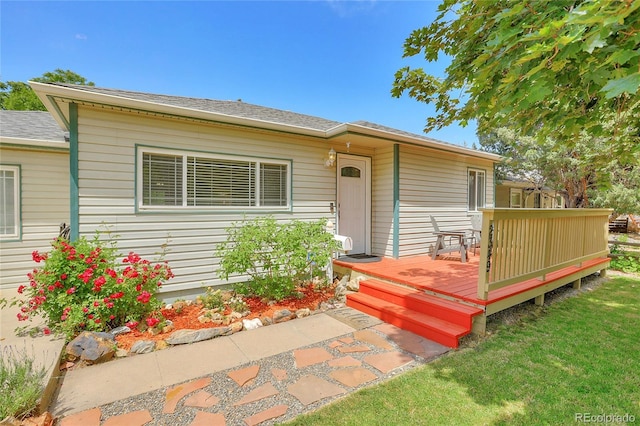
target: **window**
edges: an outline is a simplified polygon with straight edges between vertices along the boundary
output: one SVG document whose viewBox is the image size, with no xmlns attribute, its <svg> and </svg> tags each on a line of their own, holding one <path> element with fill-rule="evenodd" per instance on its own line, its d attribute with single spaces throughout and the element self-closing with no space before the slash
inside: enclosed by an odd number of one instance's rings
<svg viewBox="0 0 640 426">
<path fill-rule="evenodd" d="M 469 211 L 477 211 L 481 208 L 485 207 L 485 171 L 470 169 L 468 172 L 468 207 Z"/>
<path fill-rule="evenodd" d="M 141 208 L 170 208 L 174 207 L 222 209 L 230 208 L 289 207 L 290 189 L 289 180 L 290 162 L 276 160 L 251 159 L 229 156 L 178 154 L 163 150 L 155 151 L 140 151 L 141 165 L 139 184 L 141 191 Z"/>
<path fill-rule="evenodd" d="M 20 214 L 20 170 L 18 166 L 8 166 L 0 165 L 0 239 L 14 239 L 19 238 Z"/>
<path fill-rule="evenodd" d="M 510 191 L 510 208 L 521 208 L 522 206 L 522 191 L 519 189 L 515 189 L 511 188 Z"/>
</svg>

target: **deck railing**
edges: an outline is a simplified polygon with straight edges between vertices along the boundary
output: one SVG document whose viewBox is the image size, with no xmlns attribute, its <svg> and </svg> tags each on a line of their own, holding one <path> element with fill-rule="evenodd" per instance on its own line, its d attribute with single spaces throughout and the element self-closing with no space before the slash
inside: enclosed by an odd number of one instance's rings
<svg viewBox="0 0 640 426">
<path fill-rule="evenodd" d="M 587 260 L 606 256 L 608 252 L 608 217 L 612 210 L 606 209 L 484 209 L 482 223 L 480 266 L 478 286 L 478 299 L 487 300 L 490 291 L 533 278 L 545 279 L 547 274 L 572 265 L 578 265 Z"/>
</svg>

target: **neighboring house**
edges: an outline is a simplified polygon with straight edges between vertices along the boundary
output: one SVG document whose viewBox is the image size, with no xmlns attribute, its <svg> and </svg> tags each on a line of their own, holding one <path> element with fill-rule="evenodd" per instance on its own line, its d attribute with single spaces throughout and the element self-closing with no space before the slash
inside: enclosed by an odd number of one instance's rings
<svg viewBox="0 0 640 426">
<path fill-rule="evenodd" d="M 334 220 L 338 233 L 352 237 L 354 248 L 351 252 L 393 257 L 425 254 L 435 242 L 428 216 L 435 215 L 452 225 L 477 220 L 479 207 L 492 206 L 494 165 L 501 157 L 363 121 L 345 123 L 234 101 L 221 101 L 151 94 L 84 86 L 34 82 L 30 83 L 59 125 L 70 133 L 70 211 L 71 237 L 89 236 L 106 224 L 118 237 L 118 247 L 123 254 L 132 251 L 150 259 L 168 239 L 167 258 L 176 276 L 162 290 L 166 297 L 183 297 L 201 291 L 203 286 L 227 284 L 216 276 L 219 260 L 213 256 L 216 244 L 227 239 L 226 228 L 243 219 L 270 214 L 279 220 Z"/>
<path fill-rule="evenodd" d="M 495 208 L 565 208 L 565 202 L 563 196 L 557 191 L 544 187 L 542 188 L 533 186 L 531 182 L 520 180 L 513 178 L 508 178 L 495 185 Z"/>
<path fill-rule="evenodd" d="M 14 287 L 28 282 L 26 274 L 36 266 L 30 254 L 35 250 L 47 251 L 51 248 L 50 243 L 59 233 L 60 224 L 69 221 L 69 146 L 67 135 L 48 112 L 34 111 L 0 111 L 0 289 Z"/>
</svg>

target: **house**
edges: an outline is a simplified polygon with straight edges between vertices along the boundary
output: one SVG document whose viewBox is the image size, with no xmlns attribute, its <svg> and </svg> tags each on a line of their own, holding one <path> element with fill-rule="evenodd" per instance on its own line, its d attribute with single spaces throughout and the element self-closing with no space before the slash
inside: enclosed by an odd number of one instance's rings
<svg viewBox="0 0 640 426">
<path fill-rule="evenodd" d="M 495 183 L 495 204 L 497 208 L 565 208 L 565 202 L 562 194 L 547 187 L 543 187 L 537 186 L 528 181 L 511 177 Z"/>
<path fill-rule="evenodd" d="M 498 156 L 363 121 L 346 123 L 234 101 L 199 99 L 75 85 L 30 82 L 32 86 L 62 130 L 69 132 L 69 217 L 72 237 L 89 236 L 106 224 L 118 237 L 118 247 L 123 254 L 132 251 L 151 259 L 162 244 L 168 241 L 168 260 L 176 277 L 162 289 L 165 298 L 182 297 L 201 292 L 203 286 L 227 284 L 216 276 L 218 261 L 213 255 L 216 244 L 226 239 L 226 228 L 245 218 L 268 215 L 284 221 L 296 218 L 304 220 L 328 219 L 334 222 L 338 233 L 352 237 L 353 252 L 397 258 L 427 253 L 435 242 L 428 216 L 446 216 L 449 225 L 477 220 L 480 208 L 493 205 L 493 170 Z"/>
<path fill-rule="evenodd" d="M 35 265 L 31 257 L 32 250 L 49 250 L 51 240 L 58 235 L 60 224 L 68 221 L 70 208 L 69 197 L 69 151 L 68 134 L 56 122 L 50 113 L 39 111 L 0 111 L 0 289 L 15 287 L 26 282 L 26 273 L 32 270 Z"/>
</svg>

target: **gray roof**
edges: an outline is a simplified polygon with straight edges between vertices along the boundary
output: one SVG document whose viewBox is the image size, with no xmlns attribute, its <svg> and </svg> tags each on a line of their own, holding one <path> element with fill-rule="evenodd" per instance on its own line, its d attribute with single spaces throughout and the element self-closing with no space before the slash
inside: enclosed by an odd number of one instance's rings
<svg viewBox="0 0 640 426">
<path fill-rule="evenodd" d="M 392 139 L 396 138 L 400 139 L 409 138 L 435 148 L 458 152 L 469 155 L 488 157 L 493 161 L 500 157 L 493 154 L 485 153 L 477 150 L 438 140 L 419 134 L 412 133 L 365 121 L 358 121 L 350 123 L 345 123 L 308 115 L 251 104 L 241 101 L 217 100 L 148 93 L 116 89 L 60 83 L 46 83 L 47 86 L 55 86 L 96 95 L 103 98 L 97 102 L 115 106 L 122 105 L 123 100 L 127 99 L 134 102 L 144 102 L 149 103 L 149 110 L 154 110 L 153 105 L 166 107 L 187 109 L 201 113 L 217 114 L 238 120 L 255 121 L 251 125 L 260 127 L 263 122 L 266 129 L 274 125 L 295 127 L 304 134 L 304 130 L 320 133 L 333 137 L 344 132 L 355 131 L 354 127 L 361 127 L 369 130 L 363 132 L 376 137 L 381 132 L 387 133 Z M 67 91 L 63 96 L 73 99 L 74 95 Z M 109 96 L 113 97 L 113 103 L 105 98 Z M 179 113 L 189 116 L 189 111 Z M 85 98 L 77 93 L 78 99 Z M 39 90 L 47 91 L 43 86 Z M 148 109 L 145 105 L 141 109 Z M 223 117 L 219 121 L 226 121 Z M 346 126 L 343 130 L 339 126 Z"/>
<path fill-rule="evenodd" d="M 303 127 L 316 130 L 326 131 L 343 123 L 322 118 L 251 104 L 240 101 L 216 100 L 201 98 L 195 98 L 156 94 L 88 86 L 53 83 L 56 85 L 96 93 L 172 106 L 222 114 L 232 116 Z"/>
<path fill-rule="evenodd" d="M 68 133 L 62 130 L 48 111 L 26 111 L 0 110 L 0 136 L 24 139 L 63 142 Z"/>
</svg>

